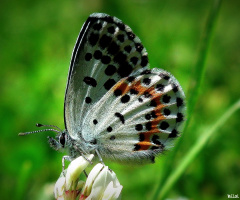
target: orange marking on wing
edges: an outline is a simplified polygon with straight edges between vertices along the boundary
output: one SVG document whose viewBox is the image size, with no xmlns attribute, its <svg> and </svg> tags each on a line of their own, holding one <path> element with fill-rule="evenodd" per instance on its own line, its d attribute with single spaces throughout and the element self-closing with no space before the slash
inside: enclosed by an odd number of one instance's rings
<svg viewBox="0 0 240 200">
<path fill-rule="evenodd" d="M 158 133 L 160 133 L 160 130 L 156 127 L 151 130 L 146 132 L 142 132 L 138 134 L 143 134 L 144 136 L 144 142 L 150 142 L 150 138 L 153 134 Z"/>
<path fill-rule="evenodd" d="M 140 147 L 139 151 L 144 150 L 148 150 L 150 146 L 151 148 L 152 144 L 149 142 L 142 141 L 144 142 L 140 142 L 136 144 L 141 146 Z"/>
<path fill-rule="evenodd" d="M 123 79 L 121 80 L 115 84 L 112 88 L 112 90 L 116 90 L 119 86 L 120 88 L 120 85 L 124 83 L 126 79 Z"/>
<path fill-rule="evenodd" d="M 124 81 L 127 79 L 124 79 L 120 81 L 112 88 L 115 92 L 116 89 L 118 89 L 122 91 L 122 95 L 126 94 L 130 89 L 130 86 Z"/>
<path fill-rule="evenodd" d="M 134 81 L 132 87 L 134 89 L 140 93 L 138 95 L 142 94 L 146 89 L 146 88 L 142 86 L 140 79 L 139 81 Z"/>
<path fill-rule="evenodd" d="M 124 83 L 120 85 L 118 89 L 120 89 L 122 91 L 122 95 L 126 94 L 130 89 L 129 85 L 126 83 Z"/>
<path fill-rule="evenodd" d="M 153 127 L 156 127 L 159 123 L 161 121 L 165 119 L 166 119 L 161 113 L 157 113 L 158 115 L 159 116 L 151 121 Z"/>
</svg>

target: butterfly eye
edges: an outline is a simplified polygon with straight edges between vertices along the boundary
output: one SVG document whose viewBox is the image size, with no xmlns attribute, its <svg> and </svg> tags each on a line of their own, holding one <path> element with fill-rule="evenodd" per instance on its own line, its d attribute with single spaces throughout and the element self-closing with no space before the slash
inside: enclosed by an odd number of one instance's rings
<svg viewBox="0 0 240 200">
<path fill-rule="evenodd" d="M 59 139 L 59 141 L 63 148 L 65 145 L 65 133 L 62 133 Z"/>
</svg>

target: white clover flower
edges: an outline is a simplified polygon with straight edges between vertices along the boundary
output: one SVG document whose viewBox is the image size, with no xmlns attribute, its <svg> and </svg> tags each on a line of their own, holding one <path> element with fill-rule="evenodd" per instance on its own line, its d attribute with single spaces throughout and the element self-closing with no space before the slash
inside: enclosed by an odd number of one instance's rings
<svg viewBox="0 0 240 200">
<path fill-rule="evenodd" d="M 86 199 L 86 200 L 95 199 L 105 199 L 107 200 L 112 199 L 110 200 L 120 199 L 120 194 L 122 189 L 122 185 L 120 185 L 115 173 L 108 168 L 108 167 L 98 163 L 92 170 L 89 175 L 80 197 L 81 200 Z"/>
<path fill-rule="evenodd" d="M 92 169 L 86 181 L 86 183 L 78 178 L 83 171 L 89 164 L 89 162 L 81 156 L 74 160 L 70 163 L 68 168 L 66 171 L 66 177 L 62 172 L 59 178 L 55 185 L 54 192 L 56 200 L 77 200 L 75 199 L 82 200 L 111 200 L 120 199 L 120 196 L 122 188 L 116 176 L 116 174 L 107 167 L 99 163 Z M 85 157 L 91 161 L 93 158 L 92 154 Z"/>
</svg>

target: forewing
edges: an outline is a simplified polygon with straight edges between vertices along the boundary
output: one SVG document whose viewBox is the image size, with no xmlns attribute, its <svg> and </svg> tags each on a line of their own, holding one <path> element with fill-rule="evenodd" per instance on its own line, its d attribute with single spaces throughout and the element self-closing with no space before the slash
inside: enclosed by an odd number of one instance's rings
<svg viewBox="0 0 240 200">
<path fill-rule="evenodd" d="M 148 66 L 148 60 L 147 53 L 145 49 L 138 38 L 127 25 L 123 24 L 121 20 L 107 15 L 105 14 L 98 13 L 90 15 L 81 30 L 74 48 L 70 65 L 68 80 L 65 97 L 64 110 L 65 122 L 65 126 L 71 136 L 75 139 L 82 130 L 83 121 L 86 116 L 88 110 L 91 110 L 92 106 L 97 102 L 121 79 L 128 76 L 134 71 L 143 70 Z"/>
</svg>

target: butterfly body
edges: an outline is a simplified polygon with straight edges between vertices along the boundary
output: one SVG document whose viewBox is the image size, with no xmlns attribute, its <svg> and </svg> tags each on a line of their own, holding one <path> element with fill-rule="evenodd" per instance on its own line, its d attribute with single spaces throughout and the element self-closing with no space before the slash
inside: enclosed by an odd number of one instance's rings
<svg viewBox="0 0 240 200">
<path fill-rule="evenodd" d="M 65 97 L 64 110 L 64 117 L 66 130 L 57 136 L 57 140 L 50 138 L 49 141 L 50 145 L 57 150 L 64 147 L 69 148 L 71 157 L 77 157 L 78 155 L 98 152 L 101 157 L 121 162 L 130 163 L 138 163 L 153 162 L 156 155 L 159 154 L 173 146 L 172 142 L 179 134 L 179 130 L 184 120 L 184 93 L 178 81 L 169 73 L 161 69 L 150 69 L 149 65 L 147 52 L 141 43 L 140 39 L 132 32 L 131 28 L 115 17 L 100 13 L 93 13 L 86 21 L 81 30 L 74 48 L 71 60 Z"/>
</svg>

